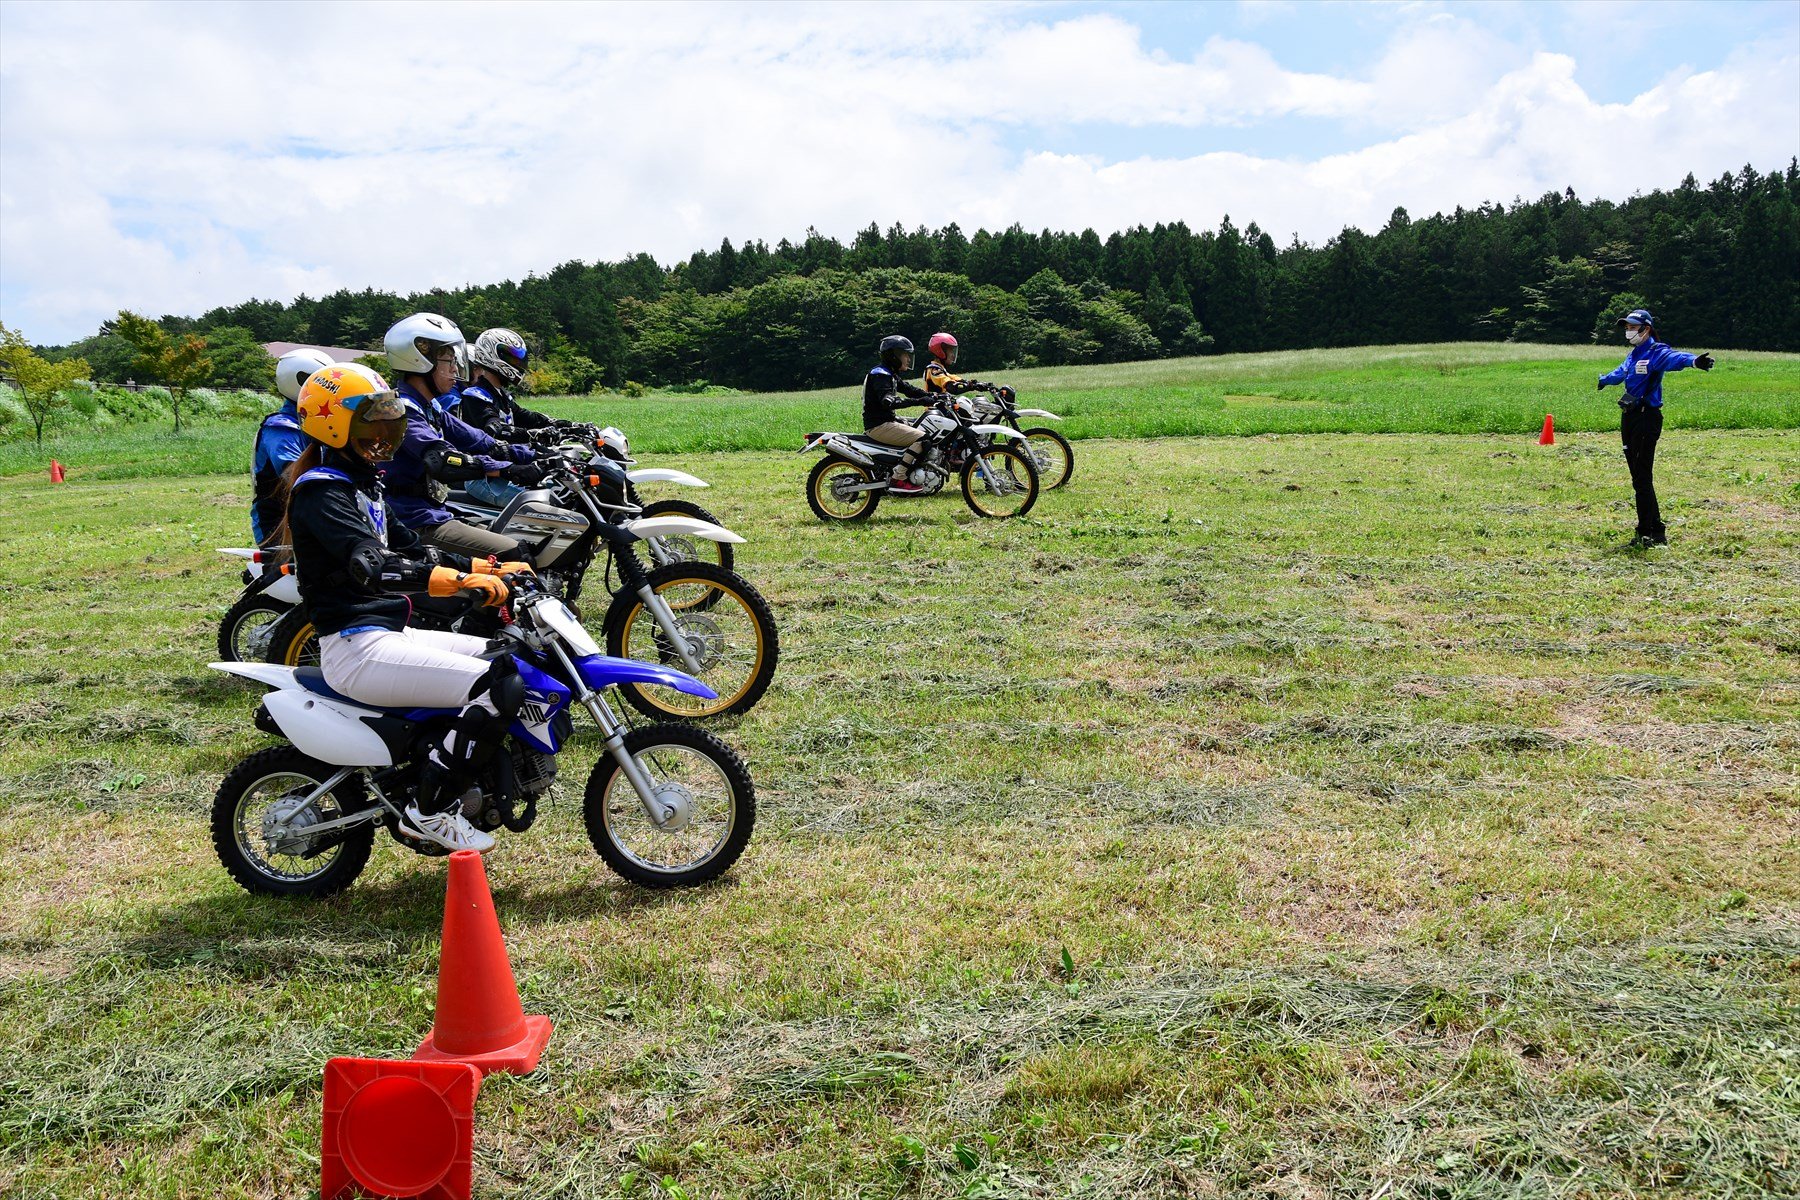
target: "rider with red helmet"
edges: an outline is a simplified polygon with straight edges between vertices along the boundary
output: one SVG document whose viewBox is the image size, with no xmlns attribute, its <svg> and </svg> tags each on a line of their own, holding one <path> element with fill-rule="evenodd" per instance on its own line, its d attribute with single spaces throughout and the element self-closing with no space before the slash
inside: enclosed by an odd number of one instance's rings
<svg viewBox="0 0 1800 1200">
<path fill-rule="evenodd" d="M 949 368 L 956 363 L 958 355 L 958 344 L 956 338 L 948 332 L 938 332 L 929 339 L 928 349 L 933 361 L 927 363 L 924 370 L 924 386 L 928 393 L 959 395 L 967 391 L 986 387 L 975 379 L 964 379 L 951 373 Z"/>
</svg>

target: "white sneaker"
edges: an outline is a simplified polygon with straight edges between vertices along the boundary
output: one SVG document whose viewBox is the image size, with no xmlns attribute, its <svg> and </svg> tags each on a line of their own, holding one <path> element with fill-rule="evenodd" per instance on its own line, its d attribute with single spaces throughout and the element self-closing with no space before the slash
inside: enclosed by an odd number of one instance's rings
<svg viewBox="0 0 1800 1200">
<path fill-rule="evenodd" d="M 451 851 L 468 850 L 485 853 L 497 845 L 493 837 L 475 827 L 457 810 L 428 814 L 422 814 L 416 805 L 409 805 L 404 813 L 411 832 L 424 839 Z"/>
</svg>

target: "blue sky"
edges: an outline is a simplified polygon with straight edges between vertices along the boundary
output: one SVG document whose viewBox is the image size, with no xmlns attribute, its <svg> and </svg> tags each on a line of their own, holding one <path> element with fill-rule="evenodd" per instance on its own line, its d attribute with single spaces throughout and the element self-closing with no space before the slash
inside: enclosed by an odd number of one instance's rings
<svg viewBox="0 0 1800 1200">
<path fill-rule="evenodd" d="M 191 313 L 238 300 L 372 286 L 402 291 L 522 276 L 573 258 L 614 258 L 645 249 L 667 262 L 720 240 L 799 238 L 810 225 L 846 238 L 868 223 L 1113 229 L 1166 219 L 1213 228 L 1222 216 L 1319 243 L 1349 224 L 1378 228 L 1396 205 L 1416 214 L 1563 189 L 1614 198 L 1742 167 L 1778 170 L 1800 151 L 1800 3 L 1440 3 L 668 5 L 472 4 L 420 7 L 397 4 L 94 4 L 11 1 L 0 6 L 0 319 L 40 342 L 80 338 L 119 308 Z"/>
</svg>

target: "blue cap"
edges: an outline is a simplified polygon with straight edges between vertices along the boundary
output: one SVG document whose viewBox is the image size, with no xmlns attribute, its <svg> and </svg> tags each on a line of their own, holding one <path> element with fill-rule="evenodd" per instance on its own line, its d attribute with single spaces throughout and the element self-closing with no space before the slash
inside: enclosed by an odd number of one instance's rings
<svg viewBox="0 0 1800 1200">
<path fill-rule="evenodd" d="M 1618 319 L 1615 324 L 1619 325 L 1634 324 L 1653 327 L 1655 323 L 1651 313 L 1646 309 L 1640 308 L 1632 311 L 1625 316 Z"/>
</svg>

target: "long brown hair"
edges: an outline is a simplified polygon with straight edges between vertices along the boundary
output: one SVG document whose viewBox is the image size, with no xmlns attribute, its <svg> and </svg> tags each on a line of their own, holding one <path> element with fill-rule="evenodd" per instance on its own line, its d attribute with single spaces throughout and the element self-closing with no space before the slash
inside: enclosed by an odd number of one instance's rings
<svg viewBox="0 0 1800 1200">
<path fill-rule="evenodd" d="M 276 495 L 281 505 L 282 517 L 268 544 L 283 547 L 291 547 L 291 534 L 289 518 L 289 510 L 293 485 L 302 474 L 320 465 L 323 460 L 323 448 L 320 442 L 309 439 L 306 449 L 283 473 L 277 488 Z"/>
</svg>

